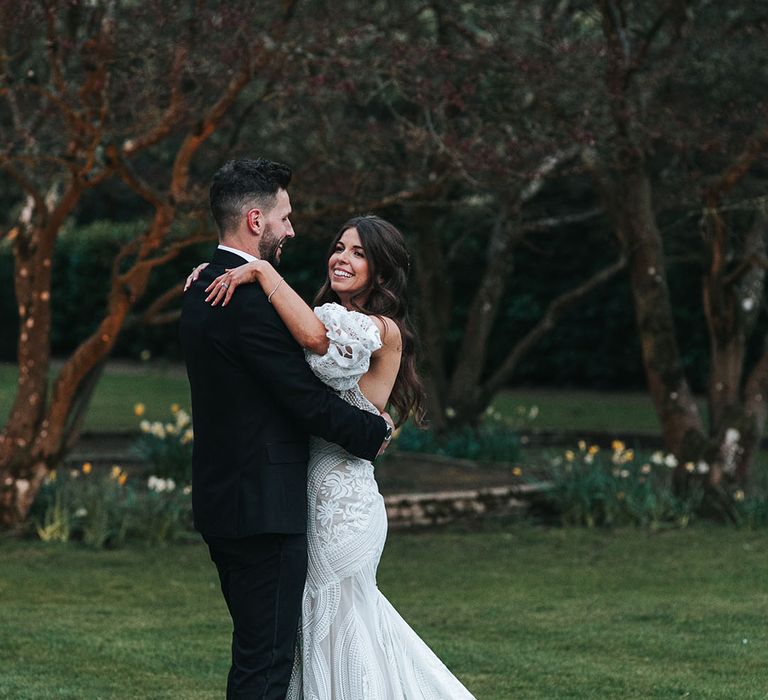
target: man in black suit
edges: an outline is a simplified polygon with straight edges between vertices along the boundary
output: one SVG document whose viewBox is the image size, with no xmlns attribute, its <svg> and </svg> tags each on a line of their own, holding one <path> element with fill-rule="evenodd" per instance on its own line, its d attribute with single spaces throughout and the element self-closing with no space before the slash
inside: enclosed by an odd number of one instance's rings
<svg viewBox="0 0 768 700">
<path fill-rule="evenodd" d="M 290 224 L 291 203 L 286 189 L 292 176 L 289 167 L 271 161 L 242 159 L 228 162 L 214 176 L 210 191 L 211 209 L 219 230 L 220 244 L 211 261 L 185 296 L 181 320 L 181 335 L 190 384 L 194 430 L 193 479 L 193 509 L 195 525 L 207 543 L 220 577 L 222 591 L 233 621 L 232 662 L 227 684 L 227 698 L 284 699 L 291 672 L 306 569 L 306 476 L 309 434 L 315 434 L 371 461 L 389 441 L 391 422 L 348 405 L 312 374 L 302 353 L 258 284 L 242 285 L 227 306 L 213 307 L 205 301 L 205 289 L 220 273 L 258 257 L 279 264 L 283 243 L 295 235 Z"/>
</svg>

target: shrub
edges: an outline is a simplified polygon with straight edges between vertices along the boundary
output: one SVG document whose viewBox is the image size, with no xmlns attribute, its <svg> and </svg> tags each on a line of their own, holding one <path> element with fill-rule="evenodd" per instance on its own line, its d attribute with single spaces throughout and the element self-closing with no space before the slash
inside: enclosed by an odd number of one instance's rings
<svg viewBox="0 0 768 700">
<path fill-rule="evenodd" d="M 148 463 L 153 474 L 159 477 L 171 479 L 181 483 L 191 483 L 192 450 L 193 436 L 190 416 L 175 403 L 171 408 L 172 418 L 170 422 L 150 421 L 145 419 L 140 422 L 141 436 L 134 447 L 134 452 Z M 144 414 L 144 404 L 137 404 L 134 408 L 135 414 L 140 417 Z"/>
<path fill-rule="evenodd" d="M 79 541 L 92 548 L 116 548 L 131 540 L 158 544 L 177 540 L 189 529 L 191 518 L 190 487 L 176 488 L 174 480 L 151 477 L 145 485 L 133 482 L 122 468 L 116 465 L 108 472 L 95 471 L 90 463 L 84 463 L 80 469 L 51 471 L 34 504 L 31 520 L 37 536 L 44 541 L 55 542 Z"/>
<path fill-rule="evenodd" d="M 632 525 L 656 529 L 666 526 L 686 526 L 692 521 L 702 501 L 704 489 L 694 483 L 685 497 L 677 497 L 672 490 L 671 477 L 677 462 L 673 455 L 656 452 L 646 460 L 637 459 L 635 453 L 619 441 L 614 441 L 611 450 L 601 450 L 596 446 L 587 446 L 582 440 L 575 450 L 568 450 L 551 460 L 543 469 L 552 486 L 545 496 L 547 502 L 558 514 L 563 525 L 606 526 Z M 697 466 L 691 464 L 691 469 L 704 473 L 705 468 L 703 464 Z"/>
<path fill-rule="evenodd" d="M 397 434 L 396 444 L 398 450 L 441 455 L 457 458 L 493 462 L 511 462 L 518 459 L 520 452 L 520 442 L 517 431 L 521 428 L 519 419 L 504 419 L 499 413 L 489 409 L 478 427 L 466 426 L 450 431 L 444 435 L 439 435 L 430 429 L 424 430 L 417 428 L 408 421 Z"/>
</svg>

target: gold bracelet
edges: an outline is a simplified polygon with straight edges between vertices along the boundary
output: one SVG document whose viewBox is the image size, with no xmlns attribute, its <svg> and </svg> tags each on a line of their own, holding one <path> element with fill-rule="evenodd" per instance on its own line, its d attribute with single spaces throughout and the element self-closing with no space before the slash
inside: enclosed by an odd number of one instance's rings
<svg viewBox="0 0 768 700">
<path fill-rule="evenodd" d="M 278 289 L 285 279 L 282 276 L 279 281 L 272 291 L 270 293 L 267 298 L 269 303 L 273 303 L 271 301 L 272 297 Z"/>
</svg>

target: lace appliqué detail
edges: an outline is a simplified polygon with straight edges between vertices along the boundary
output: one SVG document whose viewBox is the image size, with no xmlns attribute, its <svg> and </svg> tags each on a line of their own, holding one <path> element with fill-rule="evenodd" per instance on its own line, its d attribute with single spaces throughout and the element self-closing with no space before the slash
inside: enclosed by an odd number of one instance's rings
<svg viewBox="0 0 768 700">
<path fill-rule="evenodd" d="M 365 314 L 348 310 L 339 304 L 327 303 L 314 309 L 316 315 L 327 328 L 326 335 L 330 342 L 327 352 L 322 356 L 305 350 L 305 356 L 313 372 L 325 383 L 338 391 L 350 389 L 356 386 L 359 380 L 369 369 L 371 355 L 382 346 L 379 330 L 375 323 Z"/>
</svg>

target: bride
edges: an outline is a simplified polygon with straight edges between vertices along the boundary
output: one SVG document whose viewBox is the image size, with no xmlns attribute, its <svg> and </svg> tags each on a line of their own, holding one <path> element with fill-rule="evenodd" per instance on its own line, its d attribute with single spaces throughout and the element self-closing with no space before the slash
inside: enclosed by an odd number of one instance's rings
<svg viewBox="0 0 768 700">
<path fill-rule="evenodd" d="M 386 538 L 387 522 L 384 502 L 375 481 L 373 465 L 320 438 L 312 438 L 308 471 L 308 573 L 303 595 L 302 621 L 288 698 L 310 700 L 367 700 L 464 699 L 473 697 L 400 616 L 376 587 L 376 572 Z M 228 304 L 238 284 L 258 282 L 295 339 L 305 348 L 305 356 L 315 374 L 350 403 L 365 410 L 382 413 L 390 403 L 402 424 L 410 414 L 419 423 L 423 416 L 421 386 L 415 370 L 414 337 L 408 319 L 406 301 L 408 255 L 402 235 L 391 223 L 371 215 L 353 218 L 343 225 L 330 247 L 327 279 L 317 296 L 314 312 L 267 261 L 257 260 L 228 271 L 216 278 L 206 290 L 211 304 Z"/>
</svg>

